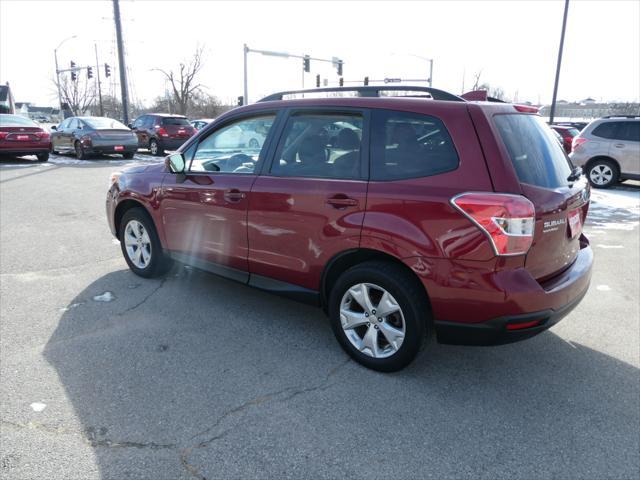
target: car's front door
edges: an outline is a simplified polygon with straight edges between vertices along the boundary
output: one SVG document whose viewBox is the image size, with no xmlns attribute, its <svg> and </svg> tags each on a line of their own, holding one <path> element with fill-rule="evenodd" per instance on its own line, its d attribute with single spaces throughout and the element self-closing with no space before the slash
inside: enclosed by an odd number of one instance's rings
<svg viewBox="0 0 640 480">
<path fill-rule="evenodd" d="M 366 205 L 368 152 L 367 113 L 355 110 L 300 110 L 290 112 L 281 135 L 270 166 L 256 179 L 251 192 L 248 217 L 249 265 L 252 283 L 268 282 L 272 279 L 318 291 L 323 270 L 328 261 L 338 253 L 359 246 L 362 224 Z M 334 130 L 338 132 L 333 138 L 328 133 Z"/>
<path fill-rule="evenodd" d="M 265 154 L 264 148 L 253 148 L 225 143 L 223 147 L 218 146 L 220 137 L 224 138 L 227 131 L 248 120 L 244 118 L 224 123 L 185 151 L 187 170 L 184 175 L 167 175 L 163 183 L 160 206 L 166 246 L 176 257 L 241 281 L 246 281 L 248 277 L 247 211 L 249 193 Z M 275 113 L 259 114 L 258 119 L 262 122 L 267 133 L 275 121 Z M 256 120 L 255 114 L 249 119 Z"/>
<path fill-rule="evenodd" d="M 68 149 L 68 142 L 65 141 L 65 131 L 67 130 L 72 119 L 69 118 L 62 121 L 52 135 L 52 148 L 54 151 L 58 151 L 62 152 Z"/>
</svg>

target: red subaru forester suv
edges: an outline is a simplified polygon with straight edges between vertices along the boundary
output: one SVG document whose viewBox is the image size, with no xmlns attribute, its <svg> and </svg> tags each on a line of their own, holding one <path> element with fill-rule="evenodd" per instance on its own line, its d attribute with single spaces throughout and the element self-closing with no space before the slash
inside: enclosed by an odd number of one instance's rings
<svg viewBox="0 0 640 480">
<path fill-rule="evenodd" d="M 577 305 L 589 287 L 594 254 L 581 230 L 589 205 L 590 188 L 578 169 L 574 169 L 546 123 L 529 107 L 504 103 L 470 102 L 444 91 L 422 87 L 365 87 L 309 90 L 314 98 L 326 90 L 340 97 L 299 99 L 300 91 L 279 93 L 227 113 L 195 135 L 163 164 L 133 167 L 113 175 L 106 203 L 109 224 L 132 271 L 145 278 L 164 274 L 173 259 L 264 290 L 317 304 L 328 313 L 337 341 L 355 360 L 372 369 L 391 372 L 407 365 L 416 355 L 427 334 L 435 333 L 440 342 L 483 345 L 504 343 L 530 337 L 552 326 Z M 249 128 L 265 138 L 261 146 L 246 144 L 244 132 Z"/>
</svg>

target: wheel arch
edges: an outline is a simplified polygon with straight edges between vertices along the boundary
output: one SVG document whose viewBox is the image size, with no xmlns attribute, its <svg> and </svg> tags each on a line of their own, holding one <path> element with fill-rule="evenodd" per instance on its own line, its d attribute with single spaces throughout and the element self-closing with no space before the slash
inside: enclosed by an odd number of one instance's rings
<svg viewBox="0 0 640 480">
<path fill-rule="evenodd" d="M 120 230 L 120 224 L 125 213 L 133 208 L 142 208 L 147 214 L 153 223 L 155 228 L 155 222 L 153 222 L 153 217 L 145 205 L 140 201 L 128 198 L 118 203 L 114 212 L 114 225 L 115 229 L 116 237 L 119 238 Z M 157 226 L 156 229 L 157 232 Z"/>
<path fill-rule="evenodd" d="M 399 266 L 411 275 L 418 284 L 424 293 L 429 309 L 429 314 L 428 318 L 433 322 L 433 314 L 429 295 L 423 283 L 415 272 L 408 265 L 398 258 L 384 252 L 378 250 L 363 248 L 352 249 L 336 254 L 327 264 L 322 274 L 320 288 L 320 300 L 322 309 L 327 313 L 328 309 L 328 299 L 331 287 L 335 283 L 342 273 L 352 267 L 367 261 L 385 261 Z"/>
<path fill-rule="evenodd" d="M 585 164 L 585 168 L 588 170 L 591 166 L 594 163 L 600 160 L 605 160 L 609 161 L 613 163 L 617 169 L 619 175 L 621 174 L 621 170 L 619 162 L 615 159 L 607 155 L 598 155 L 589 159 Z"/>
</svg>

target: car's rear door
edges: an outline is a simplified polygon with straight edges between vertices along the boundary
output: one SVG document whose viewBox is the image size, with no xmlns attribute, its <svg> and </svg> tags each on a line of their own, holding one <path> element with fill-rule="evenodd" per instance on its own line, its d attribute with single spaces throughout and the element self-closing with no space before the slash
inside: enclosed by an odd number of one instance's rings
<svg viewBox="0 0 640 480">
<path fill-rule="evenodd" d="M 640 175 L 640 120 L 628 120 L 620 123 L 617 132 L 617 138 L 612 145 L 612 155 L 619 160 L 621 172 L 627 175 Z"/>
<path fill-rule="evenodd" d="M 185 151 L 187 170 L 184 175 L 168 174 L 163 183 L 160 205 L 166 248 L 176 257 L 238 280 L 246 281 L 248 277 L 247 254 L 247 219 L 248 197 L 259 167 L 264 160 L 264 149 L 252 149 L 239 145 L 217 146 L 217 140 L 229 129 L 240 123 L 251 120 L 260 120 L 266 133 L 270 130 L 276 117 L 276 113 L 268 112 L 231 120 L 210 131 Z"/>
<path fill-rule="evenodd" d="M 249 262 L 252 284 L 267 286 L 272 279 L 317 291 L 324 266 L 335 254 L 359 246 L 362 225 L 366 204 L 367 184 L 365 166 L 368 161 L 368 111 L 347 109 L 297 109 L 288 111 L 270 165 L 265 165 L 262 174 L 256 179 L 251 192 L 248 216 Z M 328 128 L 345 121 L 353 126 L 353 132 L 344 135 L 350 139 L 342 145 L 330 143 Z"/>
</svg>

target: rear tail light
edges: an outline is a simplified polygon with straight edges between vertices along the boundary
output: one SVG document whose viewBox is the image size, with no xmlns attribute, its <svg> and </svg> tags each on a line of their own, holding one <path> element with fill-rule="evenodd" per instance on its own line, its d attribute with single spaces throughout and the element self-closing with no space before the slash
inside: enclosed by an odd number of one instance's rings
<svg viewBox="0 0 640 480">
<path fill-rule="evenodd" d="M 8 137 L 9 133 L 10 132 L 6 132 L 2 131 L 0 133 L 0 139 L 4 139 Z"/>
<path fill-rule="evenodd" d="M 519 330 L 533 327 L 538 326 L 541 322 L 543 320 L 535 320 L 533 321 L 524 322 L 518 323 L 510 323 L 506 325 L 507 330 Z"/>
<path fill-rule="evenodd" d="M 50 138 L 50 134 L 48 132 L 42 131 L 40 132 L 36 132 L 35 135 L 38 139 L 43 140 L 47 140 Z"/>
<path fill-rule="evenodd" d="M 157 131 L 160 136 L 167 137 L 169 136 L 167 132 L 163 127 L 159 127 Z"/>
<path fill-rule="evenodd" d="M 588 140 L 585 138 L 578 137 L 574 137 L 572 140 L 572 152 L 573 152 L 581 145 L 587 142 Z"/>
<path fill-rule="evenodd" d="M 464 193 L 451 199 L 452 205 L 475 224 L 489 239 L 496 255 L 507 256 L 526 254 L 532 245 L 535 222 L 535 208 L 531 201 L 520 195 L 493 193 Z"/>
</svg>

